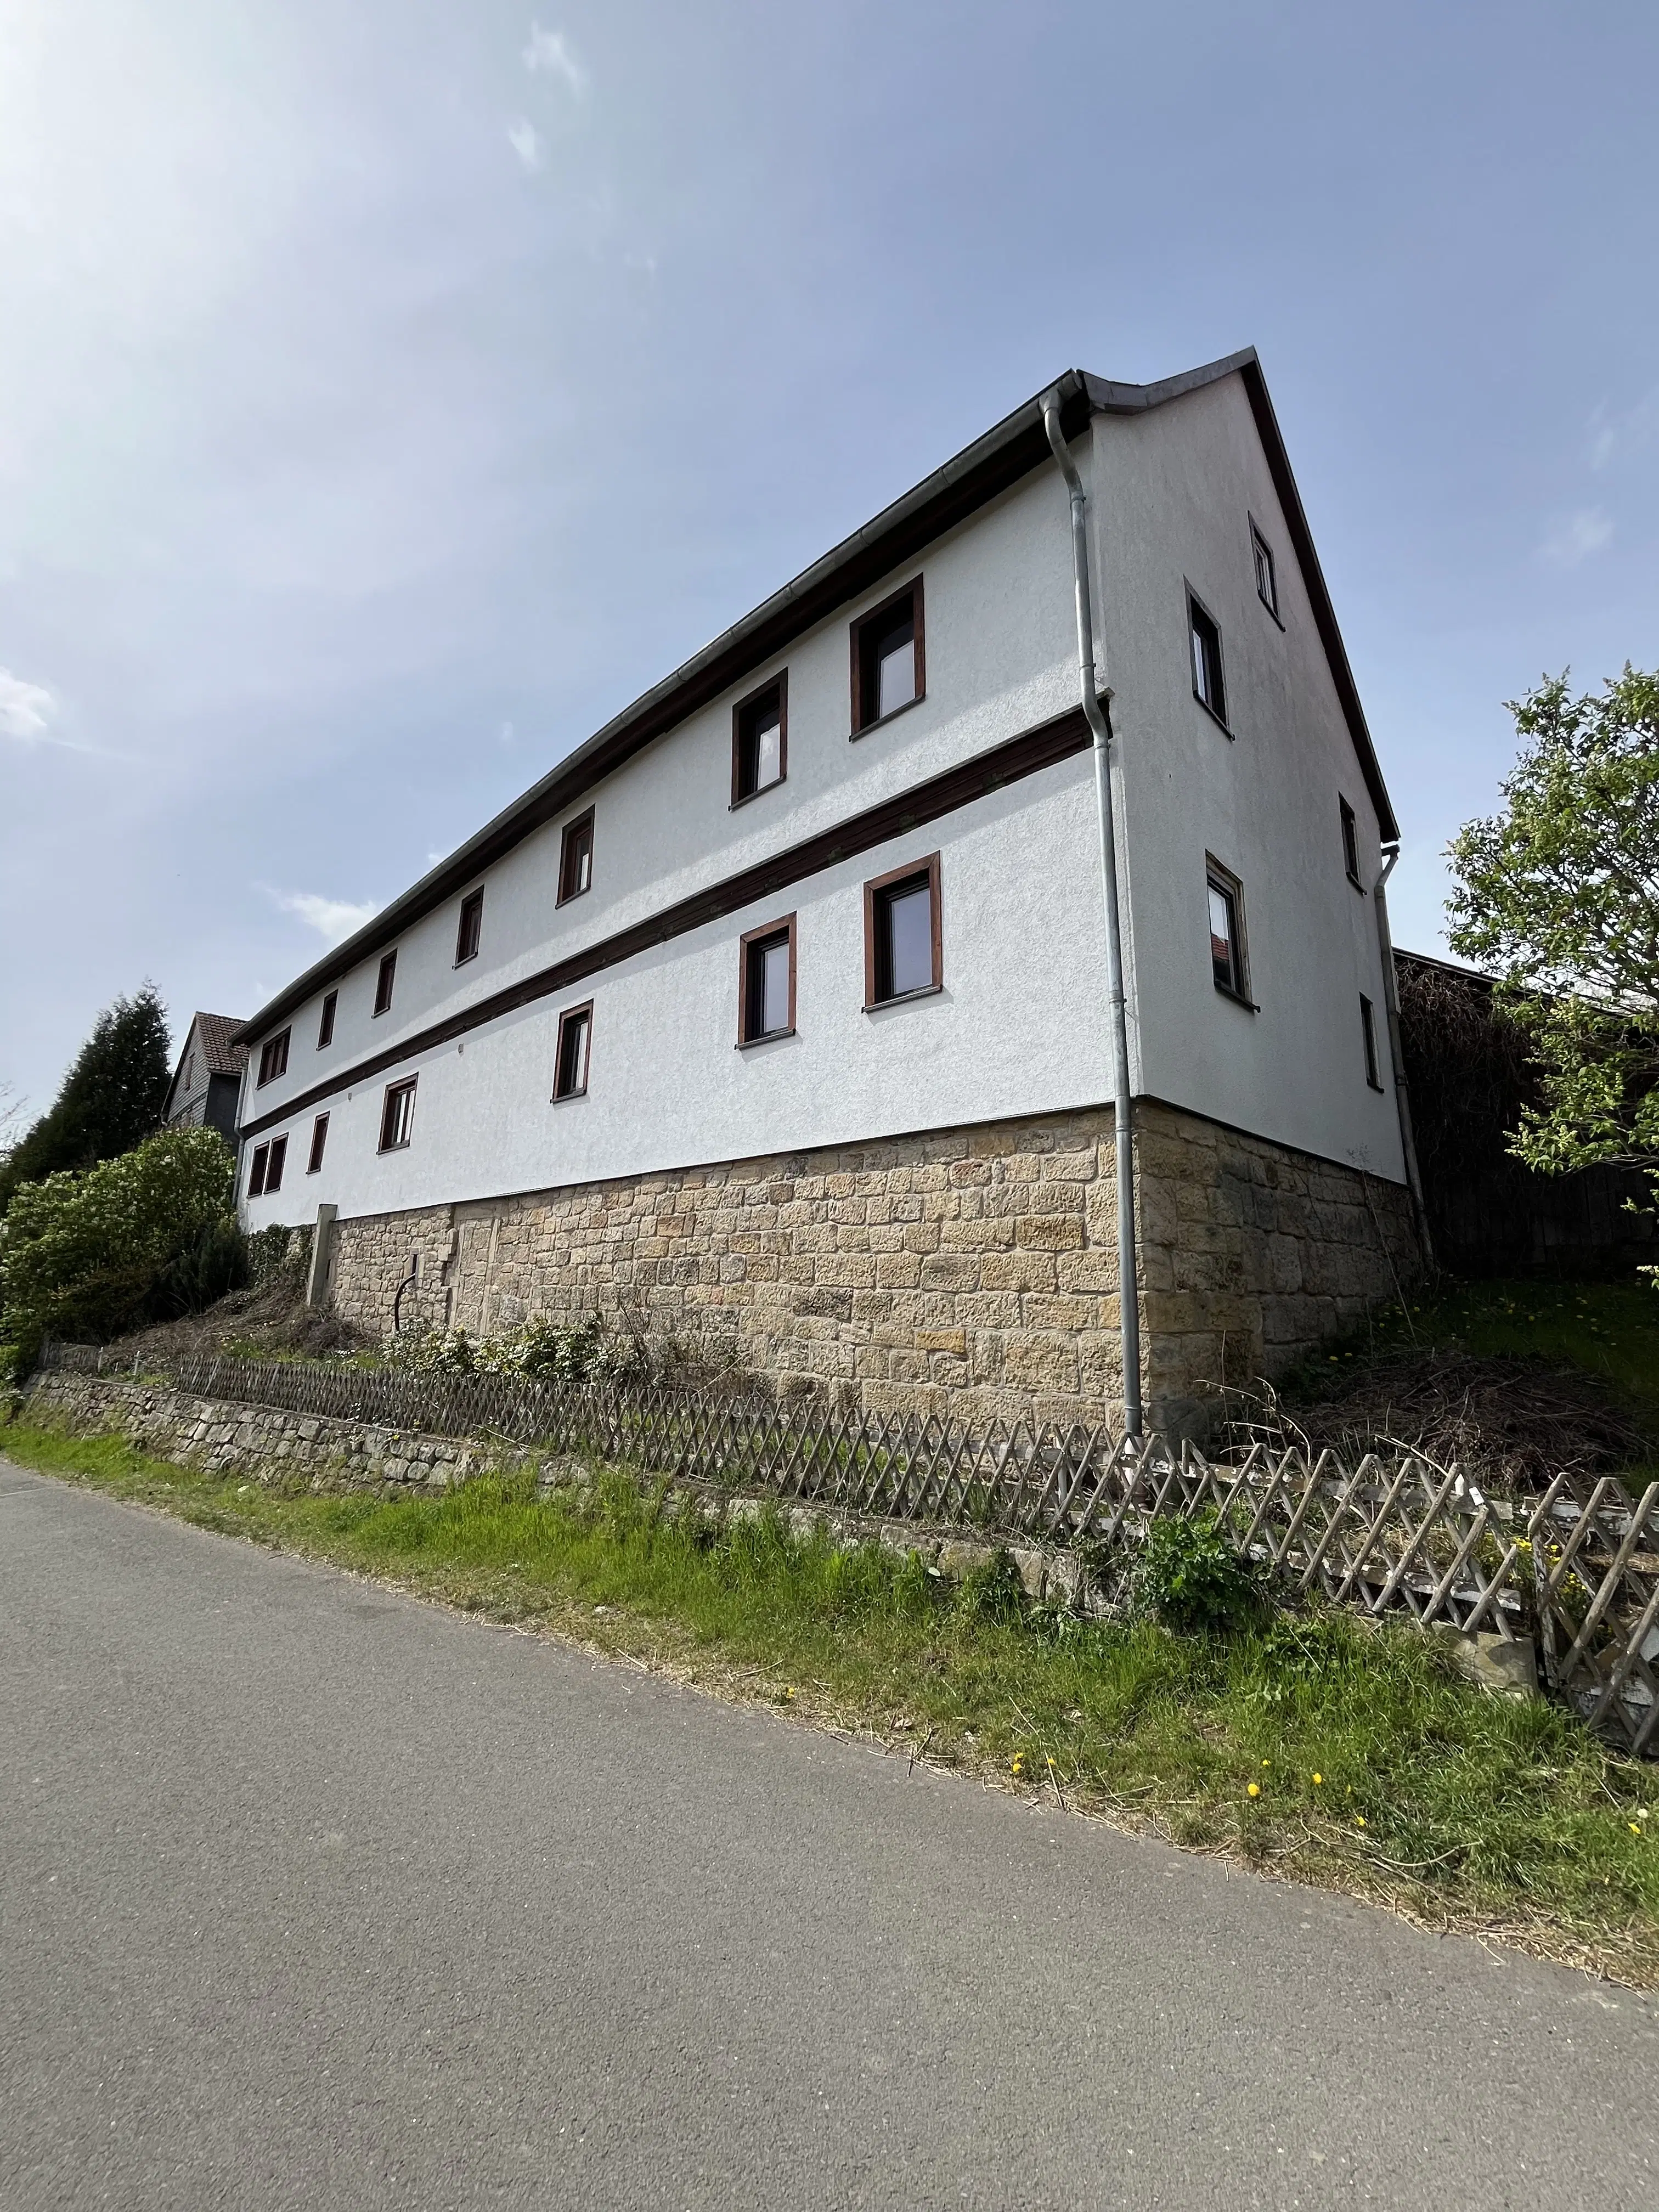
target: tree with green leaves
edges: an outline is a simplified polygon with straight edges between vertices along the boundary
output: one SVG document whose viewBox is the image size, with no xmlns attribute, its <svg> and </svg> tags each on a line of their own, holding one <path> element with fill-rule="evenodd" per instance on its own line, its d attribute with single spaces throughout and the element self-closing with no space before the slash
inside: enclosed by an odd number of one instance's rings
<svg viewBox="0 0 1659 2212">
<path fill-rule="evenodd" d="M 65 1078 L 56 1102 L 0 1158 L 0 1212 L 5 1212 L 19 1186 L 63 1170 L 81 1170 L 129 1151 L 158 1128 L 171 1075 L 171 1052 L 165 1009 L 154 986 L 146 981 L 132 997 L 118 999 L 102 1012 Z"/>
<path fill-rule="evenodd" d="M 1626 667 L 1597 692 L 1572 696 L 1565 672 L 1510 706 L 1521 744 L 1516 766 L 1503 785 L 1504 811 L 1466 825 L 1449 850 L 1457 884 L 1449 899 L 1452 949 L 1498 975 L 1501 1006 L 1524 1034 L 1540 1079 L 1541 1103 L 1524 1109 L 1510 1149 L 1535 1170 L 1562 1174 L 1601 1162 L 1633 1165 L 1650 1171 L 1659 1201 L 1659 675 Z"/>
</svg>

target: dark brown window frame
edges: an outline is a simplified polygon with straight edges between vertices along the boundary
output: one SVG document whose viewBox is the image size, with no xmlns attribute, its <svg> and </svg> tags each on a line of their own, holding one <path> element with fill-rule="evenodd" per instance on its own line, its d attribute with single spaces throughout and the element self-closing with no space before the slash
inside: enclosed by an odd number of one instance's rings
<svg viewBox="0 0 1659 2212">
<path fill-rule="evenodd" d="M 593 1028 L 594 1000 L 591 999 L 562 1010 L 559 1015 L 556 1040 L 554 1085 L 550 1103 L 558 1103 L 586 1097 L 590 1073 Z M 586 1018 L 587 1031 L 581 1070 L 581 1081 L 579 1086 L 565 1089 L 560 1087 L 565 1056 L 565 1042 L 568 1028 L 580 1018 Z"/>
<path fill-rule="evenodd" d="M 926 672 L 924 576 L 921 572 L 853 621 L 849 632 L 851 693 L 851 738 L 854 739 L 890 722 L 926 697 Z M 864 640 L 906 599 L 911 599 L 915 684 L 914 696 L 884 714 L 865 715 L 863 711 L 865 687 Z"/>
<path fill-rule="evenodd" d="M 1279 604 L 1277 576 L 1277 561 L 1272 544 L 1252 514 L 1248 514 L 1251 538 L 1252 559 L 1257 597 L 1282 632 L 1285 627 Z M 1271 594 L 1262 589 L 1261 556 L 1265 558 Z"/>
<path fill-rule="evenodd" d="M 329 1112 L 325 1111 L 314 1119 L 308 1154 L 307 1174 L 319 1173 L 322 1164 L 331 1116 Z"/>
<path fill-rule="evenodd" d="M 378 1152 L 382 1154 L 409 1147 L 412 1140 L 412 1104 L 410 1111 L 408 1129 L 401 1138 L 389 1143 L 388 1137 L 394 1118 L 393 1100 L 406 1094 L 413 1100 L 416 1090 L 418 1076 L 400 1079 L 385 1087 L 383 1097 Z"/>
<path fill-rule="evenodd" d="M 1194 591 L 1189 581 L 1183 579 L 1187 605 L 1186 652 L 1190 685 L 1195 700 L 1231 739 L 1234 734 L 1229 717 L 1229 690 L 1222 627 L 1201 597 Z M 1221 696 L 1219 709 L 1206 698 L 1200 687 L 1194 652 L 1194 641 L 1199 632 L 1194 614 L 1200 615 L 1215 636 L 1216 682 Z"/>
<path fill-rule="evenodd" d="M 377 1018 L 391 1010 L 395 990 L 395 980 L 398 950 L 395 947 L 381 956 L 379 964 L 372 1018 Z"/>
<path fill-rule="evenodd" d="M 1380 1093 L 1386 1089 L 1380 1076 L 1380 1064 L 1376 1031 L 1375 1008 L 1372 1000 L 1364 994 L 1359 994 L 1359 1002 L 1367 1083 L 1369 1087 Z"/>
<path fill-rule="evenodd" d="M 793 911 L 740 936 L 737 1047 L 741 1049 L 794 1036 L 796 1030 L 797 915 Z M 769 945 L 781 938 L 787 941 L 788 951 L 787 1018 L 784 1028 L 750 1033 L 748 1024 L 750 1001 L 750 971 L 751 949 Z"/>
<path fill-rule="evenodd" d="M 265 1041 L 261 1048 L 256 1089 L 282 1078 L 288 1071 L 291 1029 L 290 1024 Z"/>
<path fill-rule="evenodd" d="M 325 1049 L 333 1040 L 338 996 L 337 988 L 325 994 L 322 1001 L 319 1016 L 317 1050 Z"/>
<path fill-rule="evenodd" d="M 287 1133 L 283 1133 L 270 1139 L 269 1154 L 264 1185 L 264 1194 L 270 1194 L 280 1191 L 284 1173 L 288 1140 Z"/>
<path fill-rule="evenodd" d="M 479 884 L 462 898 L 459 911 L 454 965 L 458 967 L 477 957 L 480 951 L 484 900 L 484 887 Z M 471 925 L 469 945 L 469 921 Z"/>
<path fill-rule="evenodd" d="M 1342 839 L 1345 870 L 1347 878 L 1356 890 L 1363 892 L 1364 887 L 1359 872 L 1357 821 L 1356 811 L 1343 795 L 1339 793 L 1340 818 Z"/>
<path fill-rule="evenodd" d="M 732 810 L 751 802 L 787 780 L 788 699 L 788 672 L 786 667 L 750 691 L 735 703 L 732 709 Z M 775 691 L 779 705 L 779 775 L 770 782 L 755 786 L 746 792 L 743 788 L 743 758 L 745 734 L 743 717 Z"/>
<path fill-rule="evenodd" d="M 594 836 L 595 807 L 590 806 L 565 823 L 562 831 L 556 905 L 562 906 L 586 893 L 592 886 L 595 842 Z M 572 855 L 574 842 L 579 833 L 585 830 L 587 833 L 588 881 L 571 888 L 568 887 L 573 869 Z"/>
<path fill-rule="evenodd" d="M 938 850 L 866 882 L 864 886 L 865 946 L 865 1012 L 869 1012 L 935 994 L 943 990 L 941 855 Z M 926 877 L 930 892 L 932 980 L 929 984 L 879 999 L 877 995 L 878 957 L 877 905 L 883 894 L 899 885 Z"/>
<path fill-rule="evenodd" d="M 271 1143 L 268 1140 L 255 1147 L 251 1157 L 246 1195 L 250 1200 L 264 1194 Z"/>
<path fill-rule="evenodd" d="M 1214 975 L 1212 955 L 1211 973 L 1213 988 L 1218 994 L 1253 1013 L 1261 1011 L 1252 994 L 1243 885 L 1242 880 L 1212 854 L 1206 854 L 1206 934 L 1212 935 L 1209 929 L 1208 899 L 1211 890 L 1220 892 L 1229 903 L 1233 929 L 1233 947 L 1237 988 L 1224 982 Z"/>
</svg>

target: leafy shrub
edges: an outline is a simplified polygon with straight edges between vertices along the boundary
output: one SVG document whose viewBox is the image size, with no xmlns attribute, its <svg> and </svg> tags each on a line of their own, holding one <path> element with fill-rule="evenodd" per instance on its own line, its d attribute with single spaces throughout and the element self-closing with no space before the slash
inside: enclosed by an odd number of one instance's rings
<svg viewBox="0 0 1659 2212">
<path fill-rule="evenodd" d="M 310 1257 L 312 1231 L 307 1227 L 291 1227 L 275 1223 L 246 1238 L 248 1280 L 257 1286 L 263 1286 L 286 1270 L 303 1271 Z"/>
<path fill-rule="evenodd" d="M 572 1326 L 563 1326 L 549 1316 L 539 1314 L 509 1333 L 490 1337 L 474 1337 L 464 1329 L 422 1331 L 388 1337 L 384 1349 L 389 1364 L 414 1373 L 457 1375 L 477 1373 L 579 1385 L 609 1370 L 613 1342 L 598 1316 L 590 1316 Z"/>
<path fill-rule="evenodd" d="M 204 1226 L 196 1242 L 176 1256 L 157 1286 L 155 1305 L 173 1316 L 199 1314 L 233 1291 L 244 1287 L 250 1279 L 249 1243 L 234 1214 L 227 1214 Z"/>
<path fill-rule="evenodd" d="M 1262 1593 L 1255 1570 L 1228 1547 L 1214 1508 L 1189 1517 L 1158 1516 L 1150 1526 L 1134 1578 L 1137 1605 L 1167 1626 L 1181 1632 L 1213 1632 L 1250 1620 L 1261 1610 Z"/>
<path fill-rule="evenodd" d="M 65 1170 L 18 1188 L 0 1227 L 0 1332 L 31 1362 L 46 1335 L 105 1340 L 167 1310 L 169 1297 L 194 1295 L 194 1286 L 228 1264 L 232 1243 L 222 1225 L 233 1206 L 234 1157 L 216 1130 L 197 1127 L 162 1131 L 130 1152 L 81 1173 Z"/>
</svg>

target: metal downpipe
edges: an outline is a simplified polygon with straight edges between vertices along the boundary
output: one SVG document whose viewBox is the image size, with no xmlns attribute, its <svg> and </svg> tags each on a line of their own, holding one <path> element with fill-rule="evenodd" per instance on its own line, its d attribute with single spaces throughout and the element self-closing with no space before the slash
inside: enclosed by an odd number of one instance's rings
<svg viewBox="0 0 1659 2212">
<path fill-rule="evenodd" d="M 1405 1069 L 1395 967 L 1385 891 L 1386 884 L 1401 854 L 1398 842 L 1382 848 L 1385 863 L 1378 876 L 1373 893 L 1382 960 L 1387 1024 L 1404 1162 L 1425 1266 L 1432 1278 L 1437 1269 L 1414 1139 Z"/>
<path fill-rule="evenodd" d="M 1081 704 L 1091 731 L 1100 844 L 1113 1054 L 1113 1089 L 1121 1346 L 1126 1434 L 1139 1437 L 1143 1429 L 1131 1093 L 1114 807 L 1110 773 L 1111 734 L 1107 712 L 1097 693 L 1085 494 L 1061 428 L 1059 392 L 1051 390 L 1041 401 L 1044 428 L 1069 491 Z"/>
</svg>

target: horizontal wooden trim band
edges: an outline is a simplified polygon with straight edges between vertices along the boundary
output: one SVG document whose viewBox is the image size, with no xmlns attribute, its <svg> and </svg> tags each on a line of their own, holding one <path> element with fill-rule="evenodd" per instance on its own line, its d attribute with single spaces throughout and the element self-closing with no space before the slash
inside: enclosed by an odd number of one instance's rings
<svg viewBox="0 0 1659 2212">
<path fill-rule="evenodd" d="M 488 995 L 448 1018 L 331 1076 L 240 1127 L 243 1139 L 257 1136 L 326 1099 L 542 999 L 563 992 L 612 965 L 750 905 L 841 862 L 955 811 L 985 795 L 1087 749 L 1091 737 L 1082 710 L 1074 709 L 704 890 L 562 960 Z"/>
</svg>

